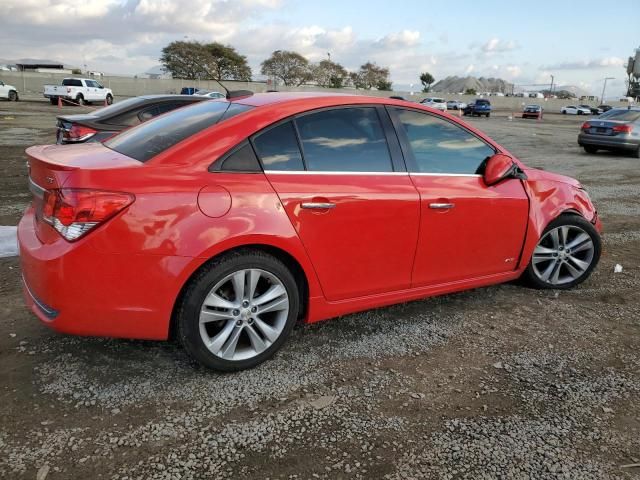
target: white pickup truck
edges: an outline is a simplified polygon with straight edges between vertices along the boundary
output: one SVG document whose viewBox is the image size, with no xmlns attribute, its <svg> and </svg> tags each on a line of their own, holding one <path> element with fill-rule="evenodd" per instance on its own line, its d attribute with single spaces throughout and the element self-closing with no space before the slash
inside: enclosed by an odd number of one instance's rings
<svg viewBox="0 0 640 480">
<path fill-rule="evenodd" d="M 103 86 L 98 82 L 92 79 L 80 78 L 64 78 L 61 85 L 45 85 L 43 91 L 44 97 L 50 99 L 51 104 L 56 104 L 59 98 L 70 100 L 79 104 L 88 104 L 92 102 L 98 102 L 112 104 L 113 100 L 113 94 L 111 90 Z"/>
</svg>

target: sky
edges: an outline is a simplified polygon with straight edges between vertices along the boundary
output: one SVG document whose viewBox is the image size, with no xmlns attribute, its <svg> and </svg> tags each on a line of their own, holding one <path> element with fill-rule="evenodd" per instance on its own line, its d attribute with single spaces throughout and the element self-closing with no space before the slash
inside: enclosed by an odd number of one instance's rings
<svg viewBox="0 0 640 480">
<path fill-rule="evenodd" d="M 604 77 L 615 77 L 607 82 L 607 91 L 616 96 L 624 93 L 625 65 L 628 57 L 640 46 L 640 0 L 616 0 L 615 9 L 605 7 L 602 0 L 514 2 L 488 0 L 478 1 L 329 0 L 317 1 L 289 0 L 3 0 L 0 20 L 0 57 L 7 59 L 32 58 L 56 60 L 68 64 L 113 74 L 141 74 L 157 65 L 162 48 L 173 40 L 216 41 L 231 45 L 247 57 L 255 74 L 259 74 L 259 64 L 276 49 L 295 50 L 315 62 L 330 57 L 353 71 L 368 60 L 389 68 L 394 87 L 418 89 L 420 72 L 429 71 L 437 80 L 450 75 L 468 75 L 502 78 L 518 85 L 548 84 L 553 74 L 557 85 L 574 85 L 594 94 L 600 95 Z"/>
</svg>

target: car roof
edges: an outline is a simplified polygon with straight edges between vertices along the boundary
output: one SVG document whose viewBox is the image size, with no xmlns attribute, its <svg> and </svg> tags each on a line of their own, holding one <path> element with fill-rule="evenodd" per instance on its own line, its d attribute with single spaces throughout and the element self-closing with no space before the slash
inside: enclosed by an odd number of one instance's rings
<svg viewBox="0 0 640 480">
<path fill-rule="evenodd" d="M 308 100 L 313 101 L 313 99 L 334 97 L 341 98 L 360 98 L 363 96 L 355 95 L 334 93 L 314 92 L 271 92 L 267 93 L 258 93 L 245 97 L 239 97 L 233 100 L 235 102 L 256 107 L 279 103 L 296 101 L 297 100 Z M 379 100 L 387 100 L 384 98 L 370 97 Z"/>
</svg>

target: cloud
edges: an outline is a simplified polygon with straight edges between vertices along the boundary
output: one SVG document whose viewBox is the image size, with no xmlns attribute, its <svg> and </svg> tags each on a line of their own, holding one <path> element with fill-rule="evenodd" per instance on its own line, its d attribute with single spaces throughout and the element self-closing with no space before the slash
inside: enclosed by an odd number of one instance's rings
<svg viewBox="0 0 640 480">
<path fill-rule="evenodd" d="M 378 41 L 378 44 L 384 47 L 398 48 L 399 47 L 411 47 L 417 45 L 420 41 L 420 31 L 401 30 L 403 31 L 388 34 Z"/>
<path fill-rule="evenodd" d="M 625 65 L 626 60 L 621 58 L 611 56 L 613 57 L 606 57 L 594 59 L 575 62 L 567 61 L 569 62 L 563 62 L 551 65 L 541 66 L 540 70 L 578 70 L 599 69 L 611 67 L 621 67 Z"/>
<path fill-rule="evenodd" d="M 474 44 L 473 46 L 477 47 L 479 50 L 488 55 L 498 53 L 511 51 L 517 49 L 518 45 L 513 41 L 509 41 L 503 40 L 497 37 L 493 37 L 483 44 L 482 45 Z"/>
</svg>

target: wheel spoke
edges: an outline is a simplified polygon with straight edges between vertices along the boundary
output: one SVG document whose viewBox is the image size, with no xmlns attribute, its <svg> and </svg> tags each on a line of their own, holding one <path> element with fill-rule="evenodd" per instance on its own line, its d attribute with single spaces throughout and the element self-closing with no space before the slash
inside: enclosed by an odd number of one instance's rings
<svg viewBox="0 0 640 480">
<path fill-rule="evenodd" d="M 580 269 L 580 273 L 584 272 L 588 267 L 589 267 L 590 263 L 583 260 L 579 259 L 572 255 L 571 255 L 567 257 L 567 264 L 569 261 L 571 262 L 577 267 Z"/>
<path fill-rule="evenodd" d="M 246 271 L 242 270 L 234 274 L 232 278 L 232 282 L 235 296 L 235 303 L 241 303 L 245 298 L 245 283 Z"/>
<path fill-rule="evenodd" d="M 588 239 L 574 247 L 571 247 L 571 252 L 572 254 L 587 250 L 589 250 L 593 249 L 593 243 L 592 241 L 589 237 Z"/>
<path fill-rule="evenodd" d="M 243 326 L 238 326 L 232 323 L 232 330 L 229 336 L 227 341 L 220 350 L 220 357 L 227 359 L 232 359 L 235 352 L 238 341 L 241 334 L 243 330 Z"/>
<path fill-rule="evenodd" d="M 255 325 L 262 334 L 272 343 L 277 339 L 280 334 L 280 332 L 269 325 L 257 316 L 253 319 L 255 320 Z"/>
<path fill-rule="evenodd" d="M 289 304 L 287 296 L 276 298 L 276 299 L 268 303 L 261 305 L 258 310 L 258 313 L 261 314 L 272 311 L 278 311 L 285 310 L 289 308 Z"/>
<path fill-rule="evenodd" d="M 554 272 L 559 263 L 557 260 L 553 260 L 555 261 L 551 262 L 540 276 L 540 278 L 544 281 L 548 282 L 551 276 Z"/>
<path fill-rule="evenodd" d="M 550 235 L 554 249 L 558 250 L 560 246 L 560 242 L 558 229 L 555 229 L 550 232 Z"/>
<path fill-rule="evenodd" d="M 202 308 L 200 315 L 200 323 L 202 324 L 211 322 L 215 321 L 228 320 L 232 318 L 232 316 L 229 312 L 225 312 L 203 309 Z"/>
<path fill-rule="evenodd" d="M 580 233 L 569 243 L 565 246 L 569 249 L 573 249 L 572 250 L 586 242 L 590 242 L 591 240 L 590 236 L 585 233 Z"/>
<path fill-rule="evenodd" d="M 235 304 L 221 297 L 212 291 L 205 299 L 203 305 L 205 306 L 221 308 L 227 309 L 231 309 L 235 308 Z"/>
<path fill-rule="evenodd" d="M 562 262 L 556 261 L 554 268 L 554 270 L 549 281 L 553 284 L 557 284 L 559 281 L 559 276 L 562 265 Z"/>
<path fill-rule="evenodd" d="M 574 279 L 579 278 L 583 271 L 576 269 L 569 261 L 565 262 L 565 265 L 572 277 Z"/>
<path fill-rule="evenodd" d="M 230 320 L 224 326 L 207 344 L 208 349 L 215 354 L 220 356 L 222 348 L 227 341 L 231 335 L 235 327 L 236 327 L 235 322 Z"/>
<path fill-rule="evenodd" d="M 551 255 L 558 252 L 557 251 L 557 250 L 545 247 L 541 245 L 536 246 L 536 247 L 534 251 L 534 255 Z"/>
<path fill-rule="evenodd" d="M 560 246 L 561 246 L 565 247 L 568 240 L 569 227 L 567 226 L 561 226 L 563 227 L 559 227 L 559 236 Z"/>
<path fill-rule="evenodd" d="M 247 298 L 251 301 L 253 301 L 256 287 L 260 278 L 261 278 L 261 274 L 259 270 L 253 269 L 249 271 L 249 283 L 248 281 L 249 290 Z"/>
<path fill-rule="evenodd" d="M 253 305 L 259 306 L 264 304 L 282 295 L 286 295 L 286 291 L 284 287 L 280 284 L 276 284 L 271 286 L 267 291 L 255 299 L 254 298 Z"/>
<path fill-rule="evenodd" d="M 256 331 L 252 325 L 246 325 L 245 330 L 247 332 L 250 342 L 256 353 L 259 353 L 263 351 L 267 348 L 267 344 L 264 341 Z"/>
</svg>

